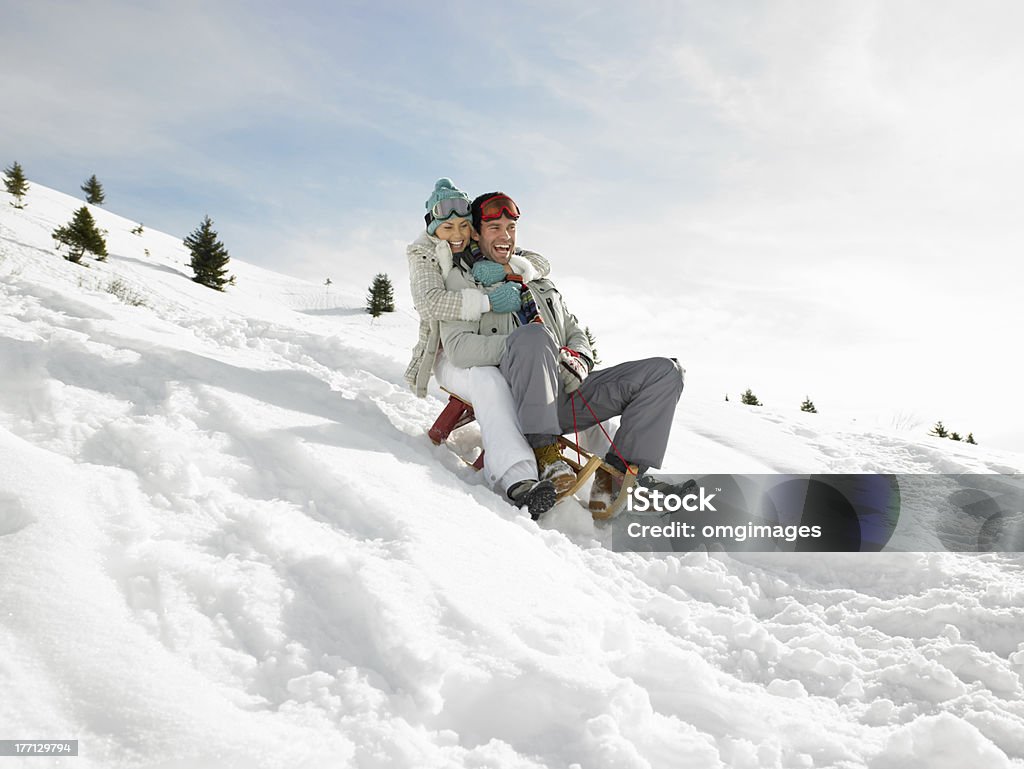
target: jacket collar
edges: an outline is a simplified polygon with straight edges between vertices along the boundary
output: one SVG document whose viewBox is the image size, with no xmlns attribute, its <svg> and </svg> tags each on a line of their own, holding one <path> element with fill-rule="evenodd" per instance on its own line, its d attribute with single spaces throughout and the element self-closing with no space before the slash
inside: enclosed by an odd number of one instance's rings
<svg viewBox="0 0 1024 769">
<path fill-rule="evenodd" d="M 426 248 L 432 250 L 441 271 L 442 278 L 446 277 L 451 270 L 453 265 L 453 256 L 449 245 L 446 241 L 431 235 L 424 230 L 411 245 L 410 249 L 418 247 Z"/>
</svg>

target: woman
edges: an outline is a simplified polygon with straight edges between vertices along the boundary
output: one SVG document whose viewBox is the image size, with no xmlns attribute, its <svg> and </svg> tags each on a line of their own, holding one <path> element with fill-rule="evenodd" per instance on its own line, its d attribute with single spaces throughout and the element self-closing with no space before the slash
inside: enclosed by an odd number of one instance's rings
<svg viewBox="0 0 1024 769">
<path fill-rule="evenodd" d="M 469 195 L 455 187 L 449 178 L 438 179 L 426 204 L 426 229 L 407 249 L 412 297 L 421 320 L 418 340 L 405 376 L 419 398 L 425 396 L 432 371 L 442 386 L 473 402 L 485 454 L 484 472 L 489 483 L 519 507 L 526 506 L 534 518 L 551 507 L 557 499 L 553 483 L 538 480 L 535 454 L 520 433 L 508 384 L 497 367 L 457 368 L 447 360 L 440 345 L 440 320 L 478 320 L 484 311 L 515 312 L 521 309 L 520 291 L 514 284 L 504 282 L 505 268 L 473 254 Z M 550 264 L 538 254 L 517 250 L 510 259 L 511 269 L 530 281 L 548 274 Z M 482 287 L 468 287 L 455 292 L 445 288 L 445 278 L 457 263 L 473 274 Z"/>
</svg>

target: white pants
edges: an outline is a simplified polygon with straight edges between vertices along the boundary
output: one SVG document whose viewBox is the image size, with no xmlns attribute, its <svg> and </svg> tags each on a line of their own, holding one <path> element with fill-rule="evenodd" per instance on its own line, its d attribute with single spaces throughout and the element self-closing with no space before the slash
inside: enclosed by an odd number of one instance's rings
<svg viewBox="0 0 1024 769">
<path fill-rule="evenodd" d="M 446 389 L 473 403 L 476 420 L 479 424 L 485 457 L 483 470 L 488 483 L 501 493 L 520 480 L 538 478 L 535 454 L 523 436 L 516 417 L 516 410 L 507 380 L 496 366 L 460 368 L 451 364 L 441 349 L 436 358 L 434 372 L 439 384 Z"/>
</svg>

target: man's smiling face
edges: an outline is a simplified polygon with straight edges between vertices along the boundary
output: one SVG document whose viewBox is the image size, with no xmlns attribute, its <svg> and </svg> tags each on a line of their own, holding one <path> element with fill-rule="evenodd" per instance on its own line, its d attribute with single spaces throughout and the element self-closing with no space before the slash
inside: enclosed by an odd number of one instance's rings
<svg viewBox="0 0 1024 769">
<path fill-rule="evenodd" d="M 516 228 L 516 221 L 502 214 L 501 217 L 482 222 L 478 236 L 478 240 L 481 251 L 487 258 L 499 264 L 508 264 L 515 246 Z"/>
</svg>

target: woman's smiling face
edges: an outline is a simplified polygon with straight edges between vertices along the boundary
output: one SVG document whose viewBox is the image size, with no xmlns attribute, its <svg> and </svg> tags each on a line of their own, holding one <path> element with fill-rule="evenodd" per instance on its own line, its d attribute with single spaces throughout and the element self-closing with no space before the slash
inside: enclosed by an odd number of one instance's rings
<svg viewBox="0 0 1024 769">
<path fill-rule="evenodd" d="M 448 242 L 453 253 L 457 253 L 468 247 L 471 233 L 471 224 L 469 218 L 453 217 L 438 225 L 435 235 L 440 239 Z"/>
</svg>

